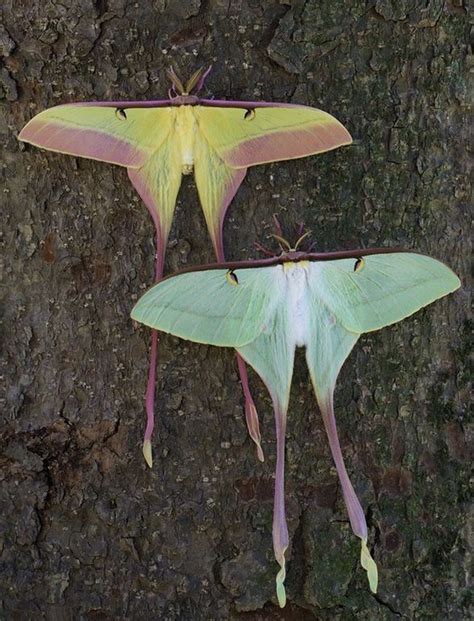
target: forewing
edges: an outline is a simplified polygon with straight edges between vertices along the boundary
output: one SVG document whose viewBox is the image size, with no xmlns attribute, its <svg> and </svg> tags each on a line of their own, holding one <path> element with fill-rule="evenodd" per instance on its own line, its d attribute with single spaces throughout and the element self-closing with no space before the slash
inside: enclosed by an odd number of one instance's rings
<svg viewBox="0 0 474 621">
<path fill-rule="evenodd" d="M 134 168 L 140 168 L 155 150 L 162 144 L 172 129 L 175 109 L 171 107 L 126 107 L 132 105 L 125 102 L 113 102 L 109 105 L 91 102 L 85 103 L 60 105 L 44 111 L 34 117 L 21 131 L 19 139 L 45 149 L 107 162 Z"/>
<path fill-rule="evenodd" d="M 318 109 L 303 106 L 281 105 L 265 106 L 246 109 L 241 107 L 196 106 L 196 113 L 200 129 L 209 143 L 230 167 L 241 168 L 264 163 L 298 158 L 327 151 L 352 143 L 351 136 L 341 123 L 331 115 Z"/>
<path fill-rule="evenodd" d="M 275 310 L 281 302 L 282 290 L 278 276 L 280 272 L 276 266 L 268 268 L 252 268 L 236 270 L 230 279 L 227 270 L 219 269 L 186 273 L 168 278 L 157 284 L 142 297 L 132 311 L 132 318 L 151 327 L 191 341 L 219 346 L 240 347 L 250 342 L 267 329 Z"/>
<path fill-rule="evenodd" d="M 457 289 L 461 285 L 458 277 L 444 264 L 427 256 L 411 253 L 395 253 L 391 254 L 370 255 L 364 258 L 363 266 L 354 271 L 356 260 L 352 259 L 310 263 L 309 285 L 312 292 L 326 305 L 345 328 L 354 333 L 360 333 L 373 331 L 397 322 L 414 313 L 423 307 Z"/>
</svg>

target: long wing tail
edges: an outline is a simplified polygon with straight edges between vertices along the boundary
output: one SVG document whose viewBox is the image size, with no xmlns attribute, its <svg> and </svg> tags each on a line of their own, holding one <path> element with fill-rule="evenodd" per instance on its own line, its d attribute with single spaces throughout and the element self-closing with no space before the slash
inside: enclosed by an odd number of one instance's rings
<svg viewBox="0 0 474 621">
<path fill-rule="evenodd" d="M 177 196 L 181 182 L 181 164 L 177 146 L 169 137 L 141 169 L 128 169 L 129 177 L 151 214 L 156 230 L 156 249 L 155 282 L 159 281 L 163 275 L 166 247 L 175 207 Z M 143 453 L 148 466 L 152 467 L 152 454 L 151 439 L 154 427 L 155 394 L 156 384 L 156 369 L 158 349 L 158 332 L 153 329 L 151 339 L 150 360 L 145 401 L 146 405 L 147 421 L 143 445 Z"/>
<path fill-rule="evenodd" d="M 198 136 L 196 142 L 195 178 L 200 200 L 208 228 L 214 247 L 217 260 L 221 262 L 225 261 L 223 237 L 223 223 L 227 209 L 244 178 L 246 173 L 246 169 L 234 169 L 228 166 L 209 145 L 203 136 Z M 263 462 L 264 457 L 261 445 L 261 437 L 257 410 L 250 390 L 247 370 L 241 357 L 237 353 L 237 364 L 245 400 L 245 415 L 249 434 L 256 445 L 258 459 Z"/>
<path fill-rule="evenodd" d="M 277 596 L 280 607 L 284 607 L 286 602 L 286 594 L 284 584 L 286 573 L 286 551 L 289 545 L 289 537 L 285 512 L 284 474 L 285 468 L 285 436 L 288 404 L 293 368 L 295 346 L 286 337 L 288 328 L 286 315 L 284 307 L 274 318 L 274 327 L 270 335 L 263 334 L 254 341 L 238 350 L 245 360 L 254 368 L 266 385 L 272 397 L 275 415 L 277 451 L 273 522 L 273 544 L 275 557 L 280 567 L 276 577 L 276 588 Z"/>
<path fill-rule="evenodd" d="M 377 585 L 377 566 L 370 555 L 367 545 L 367 526 L 364 512 L 349 479 L 344 463 L 337 432 L 333 406 L 333 393 L 337 377 L 341 367 L 360 335 L 350 332 L 342 327 L 326 306 L 319 301 L 317 297 L 313 297 L 312 303 L 311 330 L 312 341 L 307 346 L 306 357 L 311 379 L 322 415 L 332 454 L 336 467 L 351 525 L 354 534 L 360 538 L 362 543 L 361 554 L 361 564 L 367 572 L 371 590 L 376 593 Z"/>
<path fill-rule="evenodd" d="M 352 529 L 355 535 L 361 539 L 361 554 L 360 559 L 362 567 L 366 570 L 370 588 L 373 593 L 377 593 L 378 577 L 377 565 L 370 554 L 367 545 L 368 533 L 366 520 L 364 512 L 355 492 L 346 470 L 341 450 L 336 426 L 336 422 L 334 413 L 332 391 L 325 400 L 321 399 L 318 401 L 322 414 L 323 420 L 329 443 L 343 493 L 344 499 Z"/>
</svg>

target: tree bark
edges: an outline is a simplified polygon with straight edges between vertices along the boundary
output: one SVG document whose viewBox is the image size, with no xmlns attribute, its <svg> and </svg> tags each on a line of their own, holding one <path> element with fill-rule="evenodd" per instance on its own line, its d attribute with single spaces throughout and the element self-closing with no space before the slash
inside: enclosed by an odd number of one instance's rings
<svg viewBox="0 0 474 621">
<path fill-rule="evenodd" d="M 173 63 L 185 77 L 201 65 L 214 64 L 204 95 L 218 98 L 275 100 L 313 105 L 336 115 L 354 135 L 354 145 L 324 155 L 251 169 L 229 210 L 224 232 L 229 259 L 256 257 L 253 241 L 267 243 L 274 212 L 288 230 L 303 220 L 320 250 L 387 245 L 409 246 L 446 262 L 467 283 L 469 249 L 466 56 L 469 26 L 462 0 L 293 1 L 153 0 L 4 0 L 1 7 L 0 132 L 4 146 L 2 174 L 6 279 L 4 369 L 6 404 L 1 413 L 1 619 L 322 620 L 467 619 L 468 583 L 466 508 L 468 497 L 468 297 L 464 288 L 396 326 L 362 337 L 344 368 L 336 391 L 336 415 L 347 466 L 368 518 L 370 543 L 380 570 L 379 595 L 372 596 L 358 562 L 359 540 L 352 535 L 302 353 L 297 355 L 287 434 L 287 516 L 292 543 L 288 552 L 287 607 L 281 611 L 276 605 L 271 533 L 275 437 L 270 400 L 255 373 L 250 377 L 259 412 L 266 462 L 260 464 L 246 430 L 234 352 L 197 345 L 164 335 L 160 337 L 153 470 L 148 469 L 141 455 L 149 330 L 133 324 L 128 315 L 135 301 L 153 281 L 154 246 L 153 224 L 122 168 L 27 147 L 16 140 L 21 127 L 37 112 L 63 102 L 97 99 L 155 99 L 167 96 L 166 68 Z M 214 259 L 193 180 L 185 178 L 167 254 L 166 271 Z"/>
</svg>

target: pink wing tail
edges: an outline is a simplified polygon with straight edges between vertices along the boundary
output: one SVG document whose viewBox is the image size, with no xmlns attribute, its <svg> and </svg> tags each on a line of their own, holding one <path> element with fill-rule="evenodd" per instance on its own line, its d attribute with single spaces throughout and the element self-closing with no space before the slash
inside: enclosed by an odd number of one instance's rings
<svg viewBox="0 0 474 621">
<path fill-rule="evenodd" d="M 129 177 L 148 209 L 155 225 L 156 237 L 155 282 L 159 281 L 163 275 L 165 254 L 168 237 L 181 180 L 181 168 L 176 161 L 176 152 L 171 141 L 166 141 L 141 169 L 128 169 Z M 145 401 L 146 405 L 147 421 L 143 445 L 143 453 L 148 466 L 152 468 L 152 454 L 151 439 L 154 427 L 155 394 L 156 382 L 156 369 L 158 350 L 158 331 L 152 330 L 150 361 Z"/>
</svg>

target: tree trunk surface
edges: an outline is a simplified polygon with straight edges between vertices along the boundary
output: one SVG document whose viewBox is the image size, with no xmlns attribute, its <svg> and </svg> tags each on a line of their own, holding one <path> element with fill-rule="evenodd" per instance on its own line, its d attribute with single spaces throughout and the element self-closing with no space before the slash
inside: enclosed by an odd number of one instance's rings
<svg viewBox="0 0 474 621">
<path fill-rule="evenodd" d="M 314 620 L 467 619 L 468 586 L 468 350 L 468 167 L 467 14 L 461 0 L 346 0 L 339 2 L 256 0 L 3 0 L 0 10 L 2 181 L 6 289 L 3 376 L 6 381 L 6 405 L 1 412 L 1 619 Z M 193 344 L 165 335 L 160 336 L 153 469 L 147 468 L 141 453 L 150 331 L 130 320 L 131 306 L 153 281 L 154 241 L 152 221 L 122 168 L 45 151 L 20 143 L 16 137 L 25 123 L 43 109 L 69 101 L 167 98 L 166 68 L 173 64 L 185 78 L 200 66 L 214 65 L 203 92 L 206 97 L 294 102 L 315 106 L 336 115 L 352 133 L 355 144 L 323 155 L 251 168 L 228 212 L 224 235 L 229 259 L 255 258 L 254 240 L 268 245 L 276 213 L 287 232 L 303 221 L 319 250 L 390 245 L 410 247 L 446 262 L 462 278 L 464 288 L 395 326 L 362 337 L 344 366 L 336 390 L 336 414 L 347 467 L 367 515 L 370 545 L 380 570 L 379 593 L 372 596 L 359 561 L 359 540 L 352 534 L 304 358 L 297 353 L 287 432 L 287 515 L 291 541 L 287 579 L 288 605 L 280 611 L 275 596 L 276 565 L 271 538 L 276 436 L 270 398 L 256 374 L 249 374 L 260 417 L 266 462 L 259 463 L 245 426 L 242 395 L 233 351 Z M 192 176 L 183 180 L 167 254 L 166 272 L 214 259 Z"/>
</svg>

